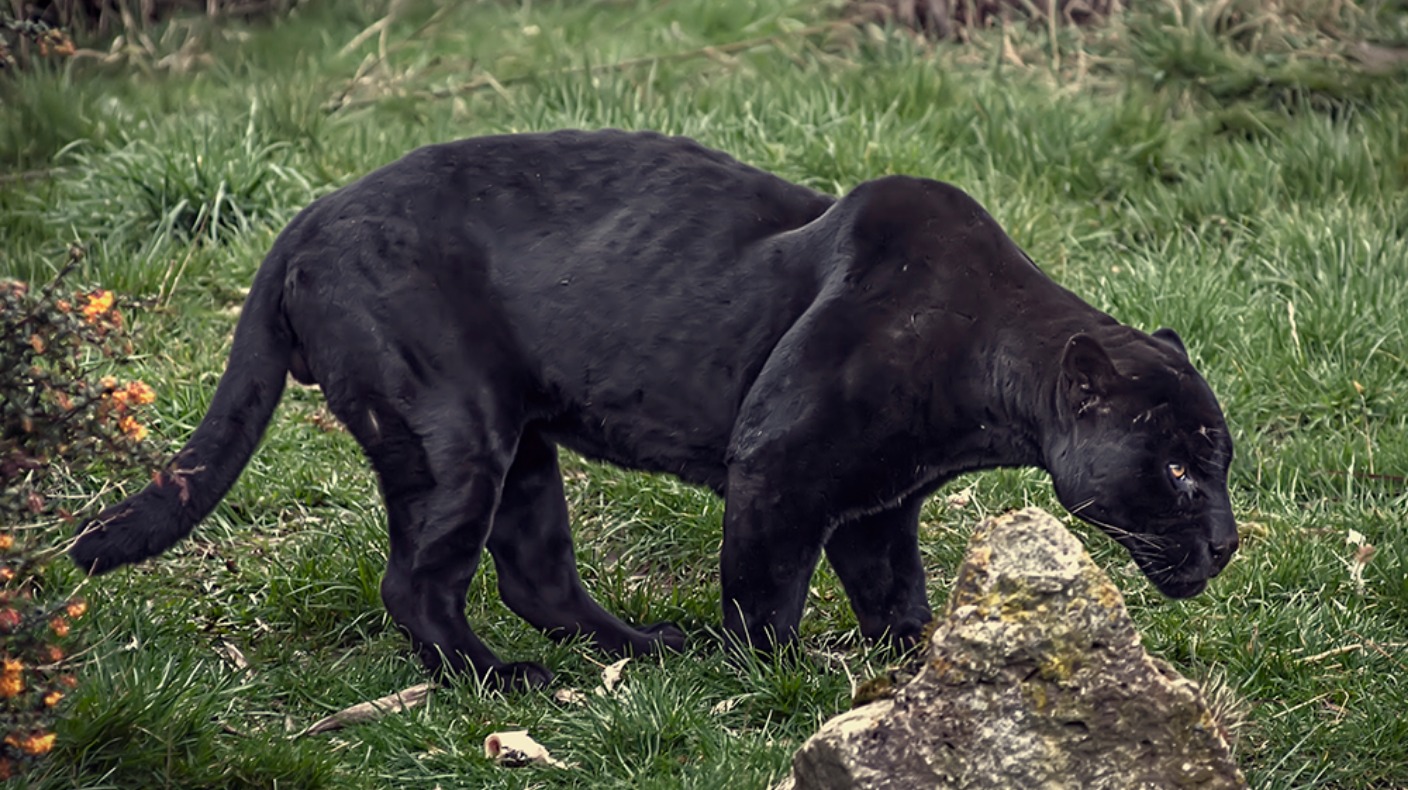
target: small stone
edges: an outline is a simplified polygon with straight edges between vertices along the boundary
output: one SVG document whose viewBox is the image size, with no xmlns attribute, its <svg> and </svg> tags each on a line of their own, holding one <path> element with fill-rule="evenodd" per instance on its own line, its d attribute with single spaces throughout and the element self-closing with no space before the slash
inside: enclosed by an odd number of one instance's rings
<svg viewBox="0 0 1408 790">
<path fill-rule="evenodd" d="M 1210 790 L 1248 787 L 1197 686 L 1145 652 L 1120 594 L 1061 523 L 1040 509 L 1031 508 L 984 521 L 976 530 L 947 606 L 913 681 L 833 719 L 803 745 L 794 758 L 793 773 L 779 787 L 797 789 L 953 787 L 980 790 L 1017 787 L 1050 789 L 1195 788 Z"/>
</svg>

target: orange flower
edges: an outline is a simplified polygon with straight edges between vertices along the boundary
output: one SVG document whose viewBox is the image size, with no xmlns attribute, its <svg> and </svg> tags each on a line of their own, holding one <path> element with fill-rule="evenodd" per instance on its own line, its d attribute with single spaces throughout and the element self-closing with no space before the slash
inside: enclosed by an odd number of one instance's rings
<svg viewBox="0 0 1408 790">
<path fill-rule="evenodd" d="M 126 391 L 128 398 L 139 404 L 145 405 L 154 402 L 156 398 L 154 390 L 148 385 L 141 381 L 132 381 L 127 386 Z"/>
<path fill-rule="evenodd" d="M 9 550 L 13 545 L 13 537 L 8 533 L 0 533 L 0 550 Z"/>
<path fill-rule="evenodd" d="M 131 416 L 125 416 L 120 419 L 119 424 L 120 429 L 130 438 L 136 441 L 143 441 L 148 434 L 148 429 L 139 423 Z"/>
<path fill-rule="evenodd" d="M 33 756 L 38 756 L 46 754 L 52 749 L 57 736 L 53 733 L 33 733 L 21 739 L 13 735 L 6 737 L 5 743 L 16 747 L 26 754 Z"/>
<path fill-rule="evenodd" d="M 13 698 L 24 690 L 23 670 L 24 666 L 20 661 L 6 658 L 0 671 L 0 698 Z"/>
<path fill-rule="evenodd" d="M 15 574 L 13 570 L 7 566 L 0 566 L 0 582 L 8 582 L 12 580 Z"/>
<path fill-rule="evenodd" d="M 81 618 L 86 613 L 87 607 L 86 601 L 79 599 L 74 599 L 67 604 L 66 611 L 70 618 L 75 619 Z"/>
<path fill-rule="evenodd" d="M 66 674 L 60 676 L 58 679 L 59 684 L 69 689 L 73 689 L 77 687 L 78 683 L 77 678 L 72 675 Z"/>
<path fill-rule="evenodd" d="M 62 299 L 58 299 L 55 304 L 58 310 L 63 313 L 67 313 L 71 311 L 72 307 L 71 303 Z"/>
<path fill-rule="evenodd" d="M 62 700 L 65 695 L 61 692 L 57 690 L 52 690 L 42 698 L 46 707 L 54 707 Z"/>
<path fill-rule="evenodd" d="M 69 622 L 62 616 L 57 616 L 50 621 L 50 628 L 56 636 L 63 638 L 67 636 L 69 632 Z"/>
<path fill-rule="evenodd" d="M 46 348 L 45 343 L 42 337 L 36 334 L 30 336 L 29 343 L 36 353 L 42 354 Z"/>
<path fill-rule="evenodd" d="M 102 377 L 99 381 L 100 387 L 107 392 L 111 392 L 117 388 L 117 380 L 114 376 L 108 375 Z"/>
<path fill-rule="evenodd" d="M 22 621 L 22 616 L 17 610 L 8 607 L 0 611 L 0 633 L 5 633 L 12 632 L 18 628 Z"/>
<path fill-rule="evenodd" d="M 113 389 L 109 396 L 113 402 L 119 406 L 119 411 L 130 403 L 135 403 L 141 405 L 149 404 L 155 401 L 156 397 L 154 392 L 150 386 L 140 381 L 134 381 L 119 389 Z"/>
<path fill-rule="evenodd" d="M 83 313 L 88 323 L 95 323 L 100 316 L 112 308 L 114 301 L 114 296 L 111 291 L 101 290 L 88 295 L 88 303 L 83 309 Z"/>
<path fill-rule="evenodd" d="M 56 645 L 49 645 L 44 648 L 44 657 L 47 662 L 52 664 L 61 661 L 65 656 L 63 650 Z"/>
</svg>

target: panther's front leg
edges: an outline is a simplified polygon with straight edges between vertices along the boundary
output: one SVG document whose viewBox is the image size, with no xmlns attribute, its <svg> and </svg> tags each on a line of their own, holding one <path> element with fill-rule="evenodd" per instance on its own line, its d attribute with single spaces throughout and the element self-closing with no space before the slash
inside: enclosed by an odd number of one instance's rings
<svg viewBox="0 0 1408 790">
<path fill-rule="evenodd" d="M 923 490 L 912 493 L 893 507 L 845 520 L 834 529 L 826 543 L 827 558 L 846 591 L 864 637 L 871 640 L 887 639 L 897 647 L 907 649 L 919 640 L 932 617 L 918 541 L 919 516 L 925 497 Z"/>
<path fill-rule="evenodd" d="M 742 644 L 767 651 L 791 641 L 796 635 L 810 582 L 824 546 L 828 558 L 845 589 L 864 636 L 870 640 L 889 639 L 899 648 L 908 648 L 918 640 L 932 616 L 918 544 L 918 515 L 925 496 L 915 493 L 891 508 L 848 518 L 827 528 L 835 516 L 826 511 L 830 501 L 823 484 L 803 485 L 754 473 L 731 475 L 726 510 L 722 562 L 724 625 L 729 635 Z"/>
<path fill-rule="evenodd" d="M 724 629 L 737 646 L 770 652 L 795 640 L 811 578 L 820 559 L 825 537 L 825 518 L 804 491 L 790 490 L 783 480 L 735 467 L 730 473 L 724 521 L 724 533 L 721 560 L 721 576 Z"/>
<path fill-rule="evenodd" d="M 774 347 L 743 402 L 730 439 L 721 571 L 725 630 L 737 641 L 764 650 L 795 639 L 810 581 L 828 540 L 859 553 L 836 566 L 857 609 L 870 631 L 902 628 L 925 615 L 917 542 L 917 510 L 886 519 L 867 519 L 881 504 L 920 489 L 925 471 L 918 450 L 923 440 L 921 415 L 893 396 L 913 384 L 906 378 L 913 365 L 885 354 L 888 334 L 873 342 L 868 332 L 886 332 L 890 307 L 877 317 L 872 303 L 856 299 L 847 284 L 825 291 Z M 891 572 L 873 588 L 863 576 L 879 569 Z M 873 542 L 865 540 L 871 527 L 878 531 Z"/>
</svg>

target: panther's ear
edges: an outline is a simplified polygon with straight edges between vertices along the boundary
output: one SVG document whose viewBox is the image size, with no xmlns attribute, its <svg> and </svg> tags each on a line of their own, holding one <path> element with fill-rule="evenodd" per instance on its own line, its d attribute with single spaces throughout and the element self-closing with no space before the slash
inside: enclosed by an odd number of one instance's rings
<svg viewBox="0 0 1408 790">
<path fill-rule="evenodd" d="M 1164 327 L 1156 330 L 1152 334 L 1153 337 L 1170 345 L 1180 353 L 1185 358 L 1189 357 L 1187 351 L 1179 335 L 1171 328 Z"/>
<path fill-rule="evenodd" d="M 1073 336 L 1069 339 L 1062 354 L 1061 365 L 1065 377 L 1075 387 L 1074 398 L 1080 403 L 1107 393 L 1122 378 L 1108 354 L 1099 341 L 1089 335 L 1081 333 Z"/>
</svg>

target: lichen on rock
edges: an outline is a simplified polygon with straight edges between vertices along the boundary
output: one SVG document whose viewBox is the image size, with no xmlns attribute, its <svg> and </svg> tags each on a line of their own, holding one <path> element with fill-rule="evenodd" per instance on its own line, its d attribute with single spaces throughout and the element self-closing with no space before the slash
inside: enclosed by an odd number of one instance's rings
<svg viewBox="0 0 1408 790">
<path fill-rule="evenodd" d="M 796 753 L 792 776 L 781 786 L 805 789 L 949 787 L 960 788 L 1241 788 L 1247 786 L 1197 686 L 1145 651 L 1117 588 L 1093 563 L 1080 544 L 1053 516 L 1031 507 L 983 522 L 976 531 L 945 610 L 912 681 L 873 695 L 877 699 L 832 719 Z"/>
</svg>

